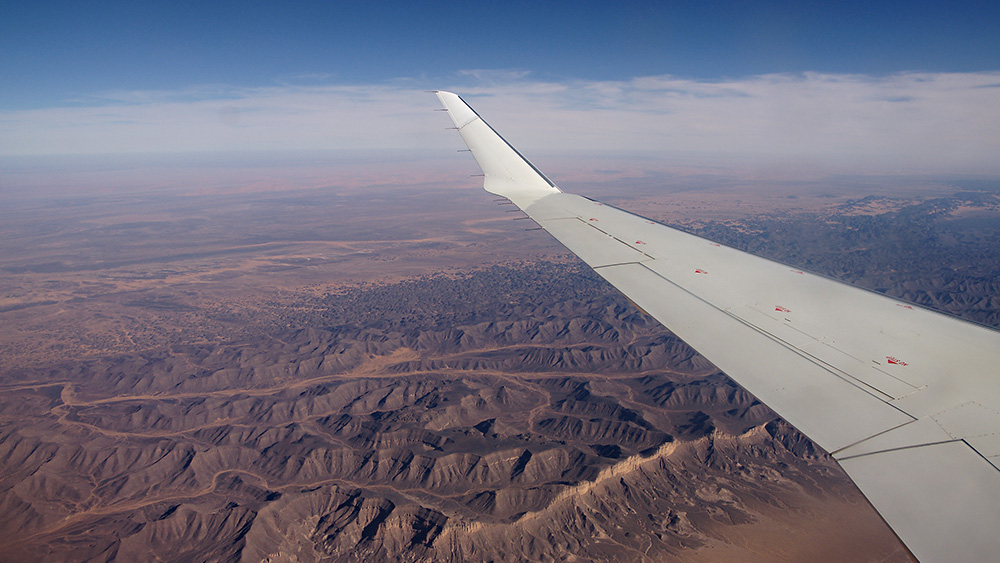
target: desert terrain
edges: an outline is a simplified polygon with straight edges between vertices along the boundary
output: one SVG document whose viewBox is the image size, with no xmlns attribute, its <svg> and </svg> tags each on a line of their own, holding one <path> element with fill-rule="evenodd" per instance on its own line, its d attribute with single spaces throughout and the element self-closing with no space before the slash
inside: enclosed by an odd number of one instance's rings
<svg viewBox="0 0 1000 563">
<path fill-rule="evenodd" d="M 909 561 L 907 552 L 829 456 L 662 327 L 642 314 L 513 208 L 470 185 L 466 188 L 384 186 L 112 193 L 86 197 L 65 193 L 8 198 L 0 213 L 0 561 L 622 561 Z M 730 245 L 994 327 L 1000 323 L 1000 199 L 992 189 L 966 189 L 945 183 L 934 188 L 775 192 L 616 190 L 588 195 Z"/>
</svg>

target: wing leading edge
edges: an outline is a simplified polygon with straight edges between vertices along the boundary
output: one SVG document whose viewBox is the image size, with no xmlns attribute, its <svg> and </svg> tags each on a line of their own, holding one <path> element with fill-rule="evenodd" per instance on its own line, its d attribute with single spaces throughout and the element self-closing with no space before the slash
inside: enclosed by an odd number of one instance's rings
<svg viewBox="0 0 1000 563">
<path fill-rule="evenodd" d="M 1000 547 L 1000 333 L 708 241 L 587 198 L 561 191 L 487 124 L 458 95 L 440 91 L 436 93 L 485 174 L 484 189 L 507 198 L 621 292 L 835 457 L 914 555 L 921 561 L 981 561 L 997 559 Z"/>
</svg>

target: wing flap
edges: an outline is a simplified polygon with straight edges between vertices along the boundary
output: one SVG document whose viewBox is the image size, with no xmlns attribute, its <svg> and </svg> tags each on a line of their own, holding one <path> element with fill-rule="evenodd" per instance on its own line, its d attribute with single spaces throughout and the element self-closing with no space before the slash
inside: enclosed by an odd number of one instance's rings
<svg viewBox="0 0 1000 563">
<path fill-rule="evenodd" d="M 938 561 L 994 561 L 1000 551 L 1000 535 L 997 524 L 1000 513 L 1000 472 L 961 440 L 915 447 L 904 448 L 839 460 L 841 465 L 918 559 L 925 562 Z"/>
</svg>

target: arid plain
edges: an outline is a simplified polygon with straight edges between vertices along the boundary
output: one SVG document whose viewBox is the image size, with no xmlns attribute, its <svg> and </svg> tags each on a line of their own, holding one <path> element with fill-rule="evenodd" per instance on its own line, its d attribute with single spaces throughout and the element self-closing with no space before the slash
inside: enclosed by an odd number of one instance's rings
<svg viewBox="0 0 1000 563">
<path fill-rule="evenodd" d="M 462 560 L 908 561 L 907 552 L 830 458 L 675 337 L 636 310 L 519 213 L 475 187 L 387 186 L 124 192 L 82 197 L 63 192 L 8 198 L 0 214 L 0 561 L 253 561 Z M 657 191 L 653 188 L 587 194 L 718 241 L 989 325 L 1000 326 L 1000 200 L 991 189 L 963 189 L 946 183 L 919 189 Z"/>
</svg>

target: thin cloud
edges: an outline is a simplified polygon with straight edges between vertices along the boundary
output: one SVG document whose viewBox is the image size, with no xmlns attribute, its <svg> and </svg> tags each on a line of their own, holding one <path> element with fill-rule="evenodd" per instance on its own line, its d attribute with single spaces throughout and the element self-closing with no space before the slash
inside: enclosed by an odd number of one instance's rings
<svg viewBox="0 0 1000 563">
<path fill-rule="evenodd" d="M 621 81 L 539 81 L 520 71 L 464 71 L 451 84 L 518 147 L 530 152 L 633 154 L 670 158 L 693 155 L 705 159 L 775 160 L 824 163 L 835 169 L 1000 174 L 1000 88 L 1000 73 L 907 73 L 884 76 L 809 73 L 764 75 L 730 80 L 701 81 L 665 76 L 643 77 Z M 442 130 L 450 124 L 436 109 L 434 97 L 404 80 L 395 85 L 285 85 L 262 88 L 232 88 L 213 86 L 174 91 L 105 93 L 67 107 L 0 112 L 0 155 L 301 150 L 450 150 L 459 142 Z"/>
<path fill-rule="evenodd" d="M 457 72 L 460 76 L 472 78 L 479 83 L 484 85 L 499 84 L 507 84 L 524 80 L 530 75 L 529 71 L 517 69 L 466 69 Z"/>
</svg>

